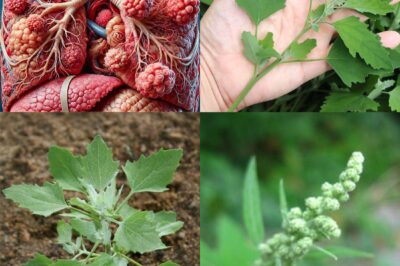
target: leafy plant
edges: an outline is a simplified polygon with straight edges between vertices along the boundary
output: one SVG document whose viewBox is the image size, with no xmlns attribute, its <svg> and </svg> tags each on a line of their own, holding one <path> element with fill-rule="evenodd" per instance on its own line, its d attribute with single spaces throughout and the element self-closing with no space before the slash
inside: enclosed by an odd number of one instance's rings
<svg viewBox="0 0 400 266">
<path fill-rule="evenodd" d="M 284 189 L 283 181 L 281 181 L 279 191 L 280 208 L 282 219 L 282 232 L 277 233 L 265 241 L 264 230 L 257 177 L 255 157 L 250 160 L 246 173 L 243 191 L 243 219 L 247 234 L 252 244 L 248 243 L 239 228 L 226 218 L 222 219 L 218 231 L 228 231 L 226 234 L 219 232 L 218 243 L 218 248 L 214 250 L 210 249 L 206 244 L 202 242 L 202 259 L 207 259 L 206 265 L 231 265 L 227 259 L 226 250 L 231 250 L 234 246 L 247 254 L 240 253 L 233 256 L 240 257 L 241 265 L 265 266 L 269 265 L 280 266 L 291 266 L 299 264 L 305 256 L 316 256 L 316 252 L 326 255 L 336 260 L 339 255 L 350 257 L 362 257 L 371 258 L 370 254 L 342 247 L 322 247 L 316 243 L 325 238 L 329 239 L 337 238 L 341 235 L 341 231 L 336 222 L 325 213 L 339 210 L 341 203 L 349 201 L 349 193 L 355 189 L 363 169 L 364 156 L 359 152 L 354 152 L 348 161 L 346 169 L 339 175 L 339 182 L 332 184 L 325 182 L 322 186 L 322 195 L 317 197 L 310 197 L 305 200 L 305 210 L 298 207 L 289 209 Z"/>
<path fill-rule="evenodd" d="M 267 111 L 278 111 L 313 110 L 317 109 L 323 112 L 371 111 L 386 110 L 399 111 L 400 80 L 396 71 L 400 66 L 400 47 L 393 49 L 384 48 L 375 32 L 386 30 L 400 30 L 400 3 L 393 6 L 390 0 L 326 0 L 324 4 L 312 11 L 313 1 L 310 0 L 308 16 L 301 32 L 281 54 L 275 50 L 272 32 L 260 39 L 258 32 L 259 23 L 285 7 L 286 0 L 275 0 L 268 3 L 256 0 L 236 0 L 237 4 L 245 11 L 256 26 L 255 32 L 243 32 L 242 41 L 244 48 L 243 52 L 247 59 L 254 64 L 254 72 L 248 83 L 229 109 L 231 112 L 235 110 L 259 80 L 278 66 L 284 64 L 304 62 L 327 61 L 337 75 L 333 77 L 332 73 L 326 74 L 306 85 L 306 90 L 293 92 L 293 94 L 281 97 L 268 107 Z M 301 42 L 300 41 L 307 32 L 312 31 L 318 32 L 321 24 L 329 24 L 338 32 L 339 38 L 335 41 L 327 58 L 308 58 L 309 53 L 317 46 L 316 39 L 307 39 Z M 353 9 L 368 16 L 370 20 L 363 22 L 357 17 L 348 17 L 334 23 L 330 23 L 327 18 L 339 9 Z M 308 99 L 310 93 L 317 90 L 327 95 L 322 105 L 318 106 L 311 100 L 307 107 L 303 106 Z M 324 87 L 332 87 L 326 92 Z"/>
<path fill-rule="evenodd" d="M 166 248 L 160 238 L 174 233 L 183 226 L 183 222 L 177 221 L 175 212 L 165 211 L 155 212 L 138 210 L 128 204 L 129 199 L 136 193 L 145 192 L 162 192 L 167 190 L 167 186 L 170 182 L 182 156 L 182 151 L 178 149 L 162 150 L 148 157 L 142 156 L 136 161 L 132 162 L 128 161 L 123 168 L 130 190 L 126 198 L 121 197 L 124 185 L 117 190 L 116 183 L 116 177 L 119 171 L 119 162 L 113 160 L 111 151 L 100 136 L 96 136 L 92 142 L 87 147 L 87 154 L 83 156 L 76 156 L 66 149 L 56 146 L 51 147 L 48 154 L 50 171 L 55 180 L 51 182 L 47 182 L 42 186 L 26 184 L 14 185 L 2 191 L 5 196 L 37 215 L 48 216 L 62 211 L 59 215 L 63 218 L 57 223 L 58 243 L 62 245 L 65 251 L 72 255 L 73 259 L 54 261 L 41 254 L 23 265 L 27 266 L 39 265 L 44 266 L 67 266 L 92 265 L 122 266 L 130 264 L 138 266 L 142 265 L 128 256 L 128 252 L 143 253 Z M 75 191 L 71 198 L 65 200 L 64 191 Z M 168 266 L 178 265 L 169 261 L 159 265 Z"/>
</svg>

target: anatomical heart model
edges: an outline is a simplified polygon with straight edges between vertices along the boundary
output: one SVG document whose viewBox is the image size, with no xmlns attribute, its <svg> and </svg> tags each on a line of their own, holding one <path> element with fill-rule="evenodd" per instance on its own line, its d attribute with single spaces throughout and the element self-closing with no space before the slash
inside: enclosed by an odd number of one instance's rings
<svg viewBox="0 0 400 266">
<path fill-rule="evenodd" d="M 194 111 L 198 109 L 199 101 L 199 50 L 198 17 L 200 0 L 16 0 L 4 0 L 2 11 L 1 36 L 1 73 L 2 105 L 5 111 L 136 111 Z"/>
</svg>

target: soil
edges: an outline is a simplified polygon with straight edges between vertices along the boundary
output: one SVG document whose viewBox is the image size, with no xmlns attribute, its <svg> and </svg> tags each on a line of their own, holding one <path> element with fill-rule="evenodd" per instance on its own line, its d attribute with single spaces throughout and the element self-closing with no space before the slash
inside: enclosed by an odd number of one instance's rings
<svg viewBox="0 0 400 266">
<path fill-rule="evenodd" d="M 114 159 L 118 159 L 123 164 L 128 160 L 137 159 L 140 154 L 148 155 L 162 148 L 182 148 L 185 153 L 169 190 L 162 193 L 138 193 L 129 203 L 136 208 L 156 211 L 165 210 L 173 210 L 177 212 L 177 218 L 185 223 L 183 228 L 175 234 L 164 238 L 164 243 L 171 248 L 141 255 L 131 253 L 131 257 L 145 265 L 156 265 L 167 260 L 171 260 L 183 266 L 199 266 L 200 212 L 200 201 L 199 186 L 200 182 L 199 149 L 199 115 L 190 113 L 128 114 L 117 113 L 111 114 L 96 113 L 76 114 L 34 114 L 2 113 L 0 117 L 0 190 L 18 183 L 42 184 L 52 179 L 48 170 L 47 153 L 51 145 L 66 147 L 76 153 L 84 153 L 87 146 L 96 134 L 100 134 L 114 153 Z M 47 218 L 31 214 L 28 210 L 20 208 L 0 194 L 0 265 L 21 265 L 37 253 L 41 253 L 52 258 L 70 258 L 68 254 L 56 242 L 56 223 L 60 217 L 56 215 Z M 126 182 L 121 174 L 118 178 L 118 186 Z"/>
</svg>

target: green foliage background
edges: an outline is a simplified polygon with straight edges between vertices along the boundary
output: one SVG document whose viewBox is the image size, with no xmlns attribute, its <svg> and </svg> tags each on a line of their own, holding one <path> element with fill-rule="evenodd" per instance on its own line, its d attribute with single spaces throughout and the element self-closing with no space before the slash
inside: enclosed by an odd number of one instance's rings
<svg viewBox="0 0 400 266">
<path fill-rule="evenodd" d="M 247 108 L 242 112 L 272 111 L 279 112 L 297 112 L 301 111 L 314 112 L 355 112 L 378 111 L 400 111 L 400 69 L 398 68 L 394 72 L 384 73 L 369 76 L 365 82 L 348 86 L 342 82 L 338 75 L 331 71 L 303 85 L 295 91 L 276 100 L 263 103 Z M 369 18 L 369 29 L 375 33 L 390 30 L 400 32 L 400 2 L 395 6 L 395 11 L 384 16 L 366 14 Z M 214 0 L 201 0 L 201 16 L 205 13 Z"/>
<path fill-rule="evenodd" d="M 339 211 L 332 214 L 343 230 L 343 237 L 335 241 L 329 241 L 329 245 L 341 245 L 373 253 L 376 257 L 371 260 L 353 260 L 344 258 L 337 262 L 327 259 L 323 264 L 307 263 L 303 265 L 366 265 L 393 266 L 398 265 L 400 245 L 400 116 L 392 114 L 375 113 L 371 114 L 308 114 L 272 113 L 209 114 L 203 113 L 201 120 L 201 238 L 213 249 L 217 246 L 216 239 L 219 233 L 216 229 L 217 223 L 222 216 L 227 216 L 242 226 L 242 195 L 244 172 L 250 157 L 256 154 L 257 160 L 264 218 L 267 237 L 280 228 L 281 219 L 279 210 L 278 181 L 284 178 L 289 207 L 298 206 L 304 207 L 304 197 L 320 194 L 320 185 L 325 181 L 335 182 L 343 169 L 352 151 L 358 150 L 363 152 L 366 158 L 364 173 L 357 189 L 351 196 L 351 200 Z"/>
</svg>

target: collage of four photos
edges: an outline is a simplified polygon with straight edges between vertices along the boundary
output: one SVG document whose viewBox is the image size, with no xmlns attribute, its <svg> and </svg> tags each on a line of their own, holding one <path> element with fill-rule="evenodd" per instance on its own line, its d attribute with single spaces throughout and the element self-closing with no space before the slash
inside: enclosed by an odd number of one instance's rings
<svg viewBox="0 0 400 266">
<path fill-rule="evenodd" d="M 400 0 L 0 0 L 0 266 L 341 266 L 400 266 L 400 117 L 396 113 L 400 111 Z"/>
</svg>

